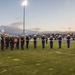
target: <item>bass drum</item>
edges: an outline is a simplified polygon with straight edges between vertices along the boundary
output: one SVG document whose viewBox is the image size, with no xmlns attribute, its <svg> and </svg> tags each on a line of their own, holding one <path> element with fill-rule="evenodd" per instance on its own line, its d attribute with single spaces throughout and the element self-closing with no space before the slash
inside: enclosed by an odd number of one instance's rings
<svg viewBox="0 0 75 75">
<path fill-rule="evenodd" d="M 14 39 L 15 44 L 18 40 L 17 38 L 14 38 Z"/>
</svg>

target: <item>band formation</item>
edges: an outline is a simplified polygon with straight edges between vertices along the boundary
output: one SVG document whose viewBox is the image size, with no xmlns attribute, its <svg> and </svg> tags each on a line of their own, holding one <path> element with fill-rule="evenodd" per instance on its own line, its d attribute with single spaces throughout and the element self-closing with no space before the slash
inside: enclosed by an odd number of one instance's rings
<svg viewBox="0 0 75 75">
<path fill-rule="evenodd" d="M 2 52 L 4 50 L 4 46 L 7 50 L 9 47 L 11 51 L 12 50 L 14 49 L 14 46 L 15 44 L 17 49 L 21 48 L 23 51 L 25 46 L 23 45 L 26 45 L 27 50 L 29 46 L 30 37 L 27 35 L 25 38 L 23 35 L 19 37 L 20 36 L 14 37 L 11 35 L 10 37 L 8 36 L 1 36 L 1 41 L 0 39 L 1 44 L 0 42 L 1 45 L 0 45 Z M 43 49 L 45 48 L 45 44 L 49 43 L 48 42 L 49 40 L 50 46 L 50 47 L 52 50 L 54 41 L 52 40 L 54 40 L 53 36 L 47 37 L 44 35 L 43 35 L 39 38 L 41 38 L 41 45 Z M 57 37 L 58 43 L 58 47 L 61 48 L 62 46 L 62 35 L 60 35 Z M 36 48 L 37 48 L 37 37 L 35 34 L 33 37 L 33 47 Z M 67 35 L 66 38 L 67 48 L 70 48 L 70 35 Z M 48 38 L 49 38 L 49 39 L 48 40 Z"/>
</svg>

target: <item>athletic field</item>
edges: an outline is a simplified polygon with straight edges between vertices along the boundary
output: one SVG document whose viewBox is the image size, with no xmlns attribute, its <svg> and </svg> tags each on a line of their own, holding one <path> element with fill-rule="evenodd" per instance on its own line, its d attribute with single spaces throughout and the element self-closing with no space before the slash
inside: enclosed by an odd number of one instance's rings
<svg viewBox="0 0 75 75">
<path fill-rule="evenodd" d="M 71 42 L 71 47 L 72 48 L 68 49 L 66 43 L 64 43 L 66 42 L 62 43 L 62 49 L 60 49 L 58 48 L 58 44 L 56 41 L 54 44 L 54 48 L 52 49 L 49 48 L 49 42 L 46 46 L 45 49 L 42 49 L 41 42 L 38 42 L 38 46 L 37 49 L 34 49 L 33 46 L 33 42 L 30 42 L 29 47 L 29 49 L 21 50 L 19 48 L 19 50 L 15 48 L 13 51 L 10 51 L 10 49 L 2 51 L 0 49 L 0 75 L 75 75 L 75 42 Z"/>
</svg>

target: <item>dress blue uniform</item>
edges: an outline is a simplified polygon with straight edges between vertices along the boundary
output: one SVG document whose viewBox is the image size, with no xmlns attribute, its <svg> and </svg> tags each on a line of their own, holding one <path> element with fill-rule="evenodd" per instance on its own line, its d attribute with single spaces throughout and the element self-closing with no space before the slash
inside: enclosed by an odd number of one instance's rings
<svg viewBox="0 0 75 75">
<path fill-rule="evenodd" d="M 53 46 L 53 38 L 54 37 L 50 36 L 50 47 L 52 50 Z"/>
<path fill-rule="evenodd" d="M 1 40 L 1 49 L 3 52 L 4 48 L 4 37 L 2 35 Z"/>
<path fill-rule="evenodd" d="M 34 38 L 34 48 L 38 47 L 37 46 L 37 40 L 36 42 L 37 38 L 35 34 L 33 40 Z"/>
<path fill-rule="evenodd" d="M 10 49 L 13 50 L 14 40 L 12 36 L 10 36 Z"/>
<path fill-rule="evenodd" d="M 28 50 L 29 42 L 29 36 L 26 36 L 26 47 Z"/>
<path fill-rule="evenodd" d="M 68 35 L 67 38 L 67 48 L 70 48 L 70 35 Z"/>
<path fill-rule="evenodd" d="M 18 35 L 16 39 L 17 39 L 16 46 L 18 50 L 19 48 L 19 38 Z"/>
<path fill-rule="evenodd" d="M 24 50 L 24 36 L 22 36 L 21 39 L 21 49 Z"/>
<path fill-rule="evenodd" d="M 9 45 L 9 37 L 7 35 L 5 38 L 6 49 L 8 49 Z"/>
<path fill-rule="evenodd" d="M 60 36 L 59 34 L 58 40 L 59 48 L 61 48 L 62 40 L 61 34 Z"/>
<path fill-rule="evenodd" d="M 44 34 L 41 39 L 42 39 L 42 47 L 44 50 L 45 46 L 45 39 Z"/>
</svg>

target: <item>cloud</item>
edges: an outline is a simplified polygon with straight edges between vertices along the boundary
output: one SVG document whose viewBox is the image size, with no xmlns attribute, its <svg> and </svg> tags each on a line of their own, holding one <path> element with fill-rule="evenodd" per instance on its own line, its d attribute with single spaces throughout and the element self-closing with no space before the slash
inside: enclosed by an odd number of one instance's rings
<svg viewBox="0 0 75 75">
<path fill-rule="evenodd" d="M 5 32 L 11 35 L 16 35 L 24 33 L 23 32 L 23 26 L 22 22 L 18 21 L 19 22 L 15 22 L 8 24 L 10 25 L 1 25 L 0 27 L 0 31 L 3 29 Z M 35 34 L 35 30 L 38 34 L 38 30 L 39 31 L 45 30 L 44 29 L 40 27 L 36 27 L 34 28 L 28 27 L 27 29 L 27 26 L 25 30 L 26 34 Z"/>
<path fill-rule="evenodd" d="M 23 22 L 19 21 L 15 22 L 12 23 L 8 25 L 10 26 L 18 27 L 22 29 L 23 29 Z M 25 25 L 28 25 L 28 23 L 25 23 Z M 28 26 L 28 28 L 29 28 L 29 27 Z"/>
<path fill-rule="evenodd" d="M 27 30 L 38 31 L 40 31 L 38 32 L 44 31 L 48 29 L 47 27 L 43 27 L 39 26 L 41 27 L 30 28 Z"/>
<path fill-rule="evenodd" d="M 30 28 L 29 30 L 39 31 L 41 29 L 38 27 L 34 27 L 36 28 Z"/>
<path fill-rule="evenodd" d="M 21 19 L 21 17 L 16 17 L 15 20 L 17 20 Z"/>
<path fill-rule="evenodd" d="M 1 25 L 0 27 L 0 31 L 3 29 L 5 32 L 11 35 L 11 34 L 14 35 L 22 34 L 22 27 L 21 29 L 22 25 L 22 22 L 17 21 L 19 22 L 14 22 L 8 25 Z M 20 28 L 20 26 L 21 26 L 21 27 Z"/>
<path fill-rule="evenodd" d="M 17 21 L 19 22 L 14 22 L 7 25 L 0 25 L 0 29 L 12 29 L 10 30 L 15 29 L 13 30 L 18 29 L 23 29 L 21 28 L 23 24 L 21 23 L 23 22 Z"/>
<path fill-rule="evenodd" d="M 11 26 L 7 25 L 8 26 L 4 25 L 1 25 L 0 27 L 0 31 L 3 29 L 5 32 L 11 35 L 17 35 L 22 33 L 22 29 L 21 29 L 18 27 Z"/>
<path fill-rule="evenodd" d="M 0 27 L 0 31 L 1 29 L 6 30 L 12 32 L 10 31 L 15 31 L 22 30 L 18 27 L 11 26 L 1 25 Z"/>
<path fill-rule="evenodd" d="M 22 22 L 15 22 L 10 24 L 12 26 L 19 26 L 23 24 Z"/>
<path fill-rule="evenodd" d="M 23 32 L 23 30 L 21 28 L 17 27 L 16 27 L 13 25 L 6 25 L 8 26 L 4 25 L 1 25 L 0 27 L 0 31 L 3 29 L 7 34 L 12 35 L 19 35 L 20 33 L 20 36 Z M 34 30 L 26 29 L 25 30 L 26 34 L 34 34 L 36 32 Z"/>
</svg>

